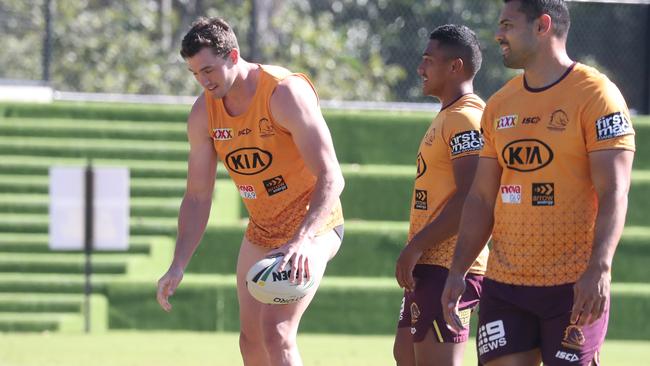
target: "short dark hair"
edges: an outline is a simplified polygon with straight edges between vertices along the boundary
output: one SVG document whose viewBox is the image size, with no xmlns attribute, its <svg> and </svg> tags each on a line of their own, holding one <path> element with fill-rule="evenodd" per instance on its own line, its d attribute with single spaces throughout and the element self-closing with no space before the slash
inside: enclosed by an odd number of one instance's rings
<svg viewBox="0 0 650 366">
<path fill-rule="evenodd" d="M 201 17 L 191 24 L 191 28 L 183 38 L 180 54 L 185 59 L 192 57 L 198 53 L 204 48 L 210 48 L 215 55 L 225 57 L 234 49 L 239 48 L 237 40 L 233 30 L 225 20 L 215 17 L 209 18 Z"/>
<path fill-rule="evenodd" d="M 441 47 L 445 48 L 449 52 L 451 57 L 455 57 L 460 58 L 463 62 L 464 66 L 473 78 L 479 70 L 482 62 L 482 56 L 480 48 L 480 44 L 476 35 L 471 29 L 463 25 L 447 24 L 435 28 L 430 35 L 429 39 L 438 41 Z"/>
<path fill-rule="evenodd" d="M 519 1 L 520 3 L 519 11 L 525 15 L 529 23 L 537 19 L 544 14 L 547 14 L 551 17 L 553 25 L 553 31 L 556 36 L 564 38 L 568 33 L 570 26 L 570 14 L 566 2 L 562 0 L 504 0 L 504 4 L 513 1 Z"/>
</svg>

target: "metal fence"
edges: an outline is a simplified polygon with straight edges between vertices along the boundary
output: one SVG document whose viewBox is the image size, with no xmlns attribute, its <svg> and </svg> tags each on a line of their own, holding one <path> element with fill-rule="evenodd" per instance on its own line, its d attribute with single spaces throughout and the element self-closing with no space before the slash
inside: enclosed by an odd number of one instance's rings
<svg viewBox="0 0 650 366">
<path fill-rule="evenodd" d="M 422 102 L 431 100 L 420 95 L 420 79 L 415 71 L 431 29 L 444 23 L 463 23 L 476 31 L 482 43 L 484 62 L 475 82 L 478 93 L 486 99 L 516 72 L 503 68 L 493 36 L 502 0 L 249 0 L 245 1 L 223 0 L 0 0 L 0 79 L 46 79 L 55 89 L 73 92 L 98 92 L 189 95 L 199 91 L 178 55 L 178 43 L 190 23 L 197 15 L 219 15 L 229 20 L 237 32 L 244 57 L 281 65 L 310 74 L 324 99 L 366 101 Z M 572 58 L 598 68 L 609 76 L 621 89 L 630 107 L 640 113 L 650 113 L 650 1 L 571 1 L 572 24 L 567 49 Z M 47 4 L 52 11 L 51 33 L 47 32 Z M 45 47 L 49 38 L 52 49 Z"/>
</svg>

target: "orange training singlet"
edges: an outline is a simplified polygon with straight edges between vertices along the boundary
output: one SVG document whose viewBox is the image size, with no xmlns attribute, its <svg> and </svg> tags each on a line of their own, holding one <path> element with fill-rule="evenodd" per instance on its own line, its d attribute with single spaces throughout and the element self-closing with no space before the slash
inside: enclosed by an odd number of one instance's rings
<svg viewBox="0 0 650 366">
<path fill-rule="evenodd" d="M 635 150 L 634 133 L 626 104 L 619 90 L 608 78 L 591 67 L 575 63 L 561 79 L 545 89 L 530 89 L 521 74 L 511 80 L 488 101 L 482 120 L 485 144 L 480 156 L 497 160 L 502 169 L 501 182 L 495 205 L 491 252 L 486 276 L 502 283 L 531 286 L 550 286 L 575 282 L 584 271 L 591 255 L 598 202 L 596 192 L 591 179 L 589 153 L 596 151 L 616 149 Z"/>
<path fill-rule="evenodd" d="M 222 99 L 211 98 L 206 92 L 206 100 L 209 117 L 209 132 L 214 142 L 214 146 L 220 160 L 222 160 L 238 189 L 249 214 L 249 224 L 245 235 L 252 243 L 269 248 L 277 248 L 291 239 L 303 221 L 308 209 L 316 179 L 304 162 L 290 132 L 275 122 L 270 112 L 270 98 L 275 88 L 281 80 L 292 75 L 300 76 L 312 85 L 305 75 L 292 73 L 281 67 L 260 64 L 260 74 L 255 94 L 246 112 L 236 117 L 230 116 L 225 109 Z M 343 223 L 342 209 L 339 200 L 323 226 L 318 230 L 319 235 Z"/>
<path fill-rule="evenodd" d="M 482 146 L 482 141 L 479 129 L 481 116 L 485 104 L 476 94 L 466 94 L 439 112 L 431 124 L 420 145 L 417 158 L 417 173 L 412 200 L 410 219 L 409 241 L 420 231 L 438 216 L 456 190 L 452 164 L 455 159 L 472 155 L 478 155 Z M 442 243 L 425 251 L 417 263 L 424 264 L 438 265 L 449 269 L 458 237 L 455 235 Z M 469 270 L 473 273 L 483 275 L 487 262 L 488 250 L 486 246 Z"/>
</svg>

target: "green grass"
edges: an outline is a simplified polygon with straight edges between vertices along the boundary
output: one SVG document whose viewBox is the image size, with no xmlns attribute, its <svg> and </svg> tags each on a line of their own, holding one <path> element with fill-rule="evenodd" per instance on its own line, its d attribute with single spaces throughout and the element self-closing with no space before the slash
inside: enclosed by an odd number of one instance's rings
<svg viewBox="0 0 650 366">
<path fill-rule="evenodd" d="M 0 334 L 0 364 L 4 366 L 84 366 L 88 365 L 99 366 L 138 366 L 145 365 L 168 366 L 191 366 L 242 365 L 238 347 L 238 335 L 231 333 L 198 333 L 154 332 L 150 333 L 132 332 L 108 332 L 110 333 L 88 335 L 80 334 Z M 392 346 L 393 338 L 389 336 L 359 336 L 299 335 L 298 341 L 305 366 L 317 366 L 334 365 L 338 366 L 393 365 Z M 602 363 L 609 366 L 624 366 L 641 364 L 650 357 L 650 342 L 614 341 L 607 341 L 604 346 L 602 356 Z M 471 339 L 465 357 L 464 365 L 477 365 Z"/>
</svg>

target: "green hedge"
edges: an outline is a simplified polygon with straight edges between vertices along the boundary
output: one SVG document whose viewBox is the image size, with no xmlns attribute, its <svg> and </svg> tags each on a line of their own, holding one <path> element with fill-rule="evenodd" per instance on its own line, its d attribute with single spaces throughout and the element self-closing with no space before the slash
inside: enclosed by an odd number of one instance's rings
<svg viewBox="0 0 650 366">
<path fill-rule="evenodd" d="M 43 123 L 37 136 L 76 136 L 80 138 L 103 137 L 130 139 L 140 136 L 150 136 L 154 139 L 165 139 L 184 142 L 185 138 L 181 128 L 160 128 L 161 131 L 152 131 L 146 127 L 146 123 L 140 128 L 135 128 L 130 135 L 128 127 L 139 122 L 175 122 L 183 124 L 189 111 L 189 106 L 174 106 L 140 105 L 105 103 L 54 103 L 49 105 L 37 104 L 8 104 L 0 105 L 0 112 L 6 117 L 32 118 L 22 129 L 14 125 L 6 133 L 15 136 L 34 136 L 33 118 L 70 119 L 70 125 L 59 120 L 50 127 Z M 420 141 L 434 113 L 422 112 L 406 113 L 402 112 L 352 111 L 325 110 L 324 114 L 332 133 L 339 160 L 343 163 L 372 164 L 413 164 Z M 641 144 L 650 137 L 650 119 L 646 116 L 636 116 L 634 120 L 637 137 L 637 158 L 635 162 L 635 169 L 650 169 L 650 145 Z M 132 158 L 137 152 L 121 155 L 116 151 L 100 153 L 97 149 L 80 152 L 76 155 L 66 150 L 66 156 L 86 156 L 112 158 Z M 87 124 L 96 123 L 106 126 L 105 120 L 119 120 L 131 122 L 120 122 L 105 130 L 85 127 L 75 134 L 70 130 L 74 124 Z M 37 150 L 40 155 L 47 156 L 56 152 L 42 148 Z M 0 149 L 0 153 L 20 153 L 18 149 Z M 178 155 L 173 158 L 182 160 L 186 157 Z M 161 159 L 169 159 L 169 154 L 166 158 L 160 154 Z"/>
<path fill-rule="evenodd" d="M 171 313 L 162 312 L 155 300 L 155 289 L 148 282 L 118 281 L 111 283 L 108 287 L 110 329 L 176 329 L 210 331 L 238 331 L 238 310 L 233 277 L 205 276 L 198 278 L 188 274 L 171 301 L 173 308 Z M 365 278 L 338 278 L 328 277 L 323 282 L 311 306 L 305 314 L 301 323 L 301 332 L 351 334 L 394 334 L 402 293 L 394 281 Z M 628 285 L 614 284 L 608 335 L 609 339 L 650 339 L 650 327 L 644 326 L 647 313 L 650 309 L 650 285 Z"/>
<path fill-rule="evenodd" d="M 650 144 L 646 144 L 645 142 L 650 140 L 650 116 L 638 116 L 633 119 L 634 126 L 636 134 L 635 138 L 636 146 L 636 151 L 634 163 L 634 169 L 650 169 Z"/>
<path fill-rule="evenodd" d="M 190 110 L 190 106 L 180 105 L 151 105 L 120 103 L 114 103 L 57 102 L 49 104 L 27 103 L 6 103 L 0 104 L 0 110 L 5 117 L 59 118 L 82 119 L 117 120 L 131 120 L 150 121 L 173 122 L 181 122 L 186 120 Z"/>
<path fill-rule="evenodd" d="M 156 288 L 149 283 L 138 283 L 131 281 L 119 281 L 108 286 L 107 293 L 111 305 L 109 311 L 109 329 L 144 329 L 148 330 L 161 329 L 191 330 L 198 331 L 232 331 L 238 329 L 239 324 L 236 292 L 230 277 L 226 280 L 216 277 L 210 278 L 203 281 L 193 281 L 191 276 L 186 276 L 182 284 L 171 299 L 173 310 L 169 313 L 165 313 L 160 307 L 156 300 Z"/>
<path fill-rule="evenodd" d="M 182 123 L 125 121 L 84 120 L 80 119 L 4 118 L 2 122 L 4 136 L 64 138 L 74 137 L 80 139 L 106 139 L 129 140 L 166 141 L 187 142 L 186 125 Z"/>
<path fill-rule="evenodd" d="M 345 226 L 345 234 L 344 241 L 338 254 L 328 265 L 327 272 L 328 276 L 349 276 L 390 277 L 394 275 L 395 262 L 406 240 L 408 228 L 407 223 L 368 222 L 348 222 Z M 222 227 L 212 227 L 208 229 L 187 270 L 191 273 L 208 273 L 231 274 L 235 272 L 236 260 L 244 230 L 244 226 L 224 226 Z M 647 264 L 650 260 L 650 228 L 629 228 L 623 236 L 616 253 L 613 266 L 613 281 L 618 282 L 646 282 L 648 278 Z"/>
</svg>

